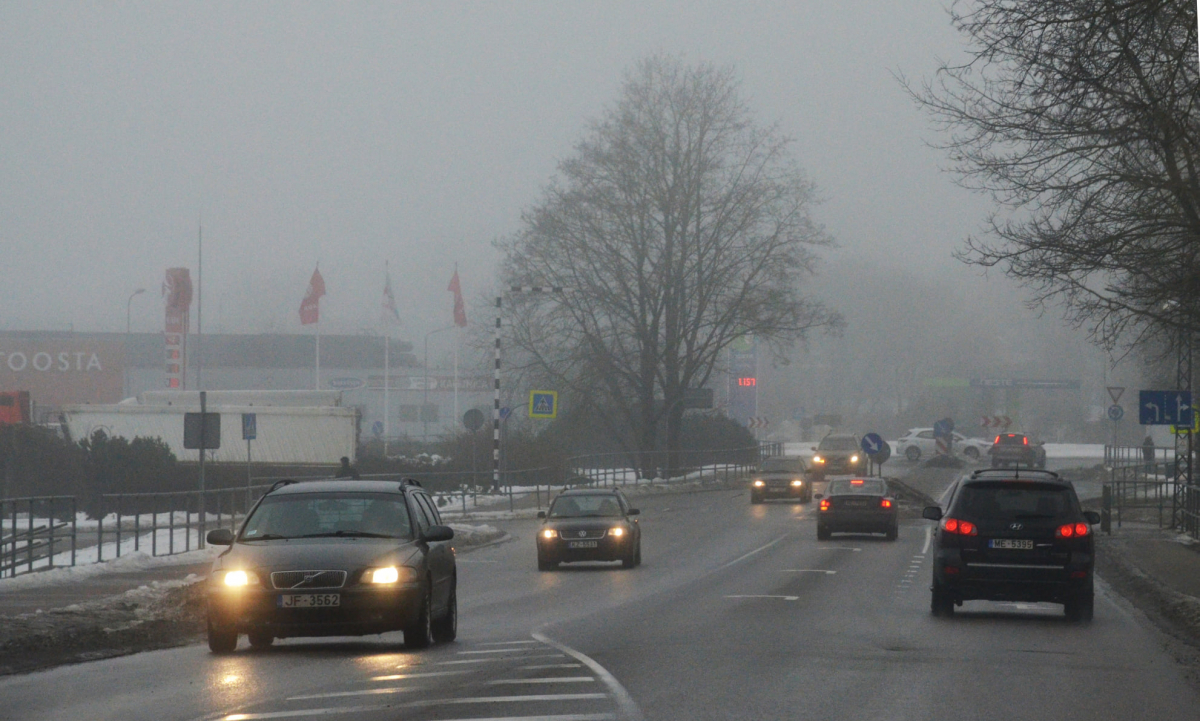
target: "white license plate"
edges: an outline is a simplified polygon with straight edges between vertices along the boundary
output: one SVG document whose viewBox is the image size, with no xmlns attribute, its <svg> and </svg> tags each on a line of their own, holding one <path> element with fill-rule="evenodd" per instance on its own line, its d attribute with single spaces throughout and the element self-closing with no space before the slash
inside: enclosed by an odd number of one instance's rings
<svg viewBox="0 0 1200 721">
<path fill-rule="evenodd" d="M 586 540 L 584 541 L 573 541 L 568 543 L 568 548 L 574 549 L 579 548 L 598 548 L 598 540 Z"/>
<path fill-rule="evenodd" d="M 283 608 L 320 608 L 340 606 L 340 594 L 284 594 L 279 596 L 277 606 Z"/>
<path fill-rule="evenodd" d="M 1033 541 L 1026 539 L 990 539 L 989 544 L 989 548 L 1000 549 L 1027 550 L 1033 550 Z"/>
</svg>

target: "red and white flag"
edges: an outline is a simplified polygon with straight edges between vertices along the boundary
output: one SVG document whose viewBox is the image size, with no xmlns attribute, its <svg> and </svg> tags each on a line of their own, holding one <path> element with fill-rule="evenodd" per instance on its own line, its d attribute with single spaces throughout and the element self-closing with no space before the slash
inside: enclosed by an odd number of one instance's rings
<svg viewBox="0 0 1200 721">
<path fill-rule="evenodd" d="M 314 324 L 319 322 L 319 299 L 326 294 L 325 284 L 317 266 L 312 276 L 306 293 L 300 305 L 300 319 L 302 325 Z"/>
<path fill-rule="evenodd" d="M 385 265 L 385 282 L 381 307 L 382 313 L 382 320 L 384 325 L 399 325 L 400 319 L 390 279 L 390 272 L 387 271 Z"/>
<path fill-rule="evenodd" d="M 447 290 L 454 293 L 454 322 L 457 327 L 466 327 L 468 323 L 465 311 L 465 304 L 462 293 L 459 277 L 456 268 Z"/>
</svg>

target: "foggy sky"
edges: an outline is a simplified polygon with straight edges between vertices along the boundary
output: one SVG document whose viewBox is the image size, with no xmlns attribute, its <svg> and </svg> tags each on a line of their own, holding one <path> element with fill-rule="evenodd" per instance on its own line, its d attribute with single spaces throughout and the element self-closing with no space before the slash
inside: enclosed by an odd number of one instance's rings
<svg viewBox="0 0 1200 721">
<path fill-rule="evenodd" d="M 162 304 L 157 294 L 165 267 L 196 268 L 197 219 L 204 217 L 205 332 L 301 332 L 296 309 L 318 260 L 330 294 L 322 301 L 323 333 L 376 331 L 385 261 L 389 261 L 404 326 L 398 335 L 419 343 L 424 332 L 451 323 L 450 275 L 458 262 L 472 322 L 487 322 L 479 303 L 494 281 L 493 238 L 510 233 L 593 118 L 615 99 L 624 69 L 648 53 L 665 52 L 736 67 L 757 120 L 778 125 L 796 140 L 793 150 L 825 199 L 814 215 L 840 243 L 827 268 L 852 268 L 855 259 L 971 284 L 977 274 L 949 256 L 985 217 L 987 201 L 954 186 L 939 154 L 921 143 L 935 137 L 926 119 L 902 93 L 891 72 L 922 78 L 961 49 L 941 2 L 792 2 L 473 3 L 3 3 L 0 10 L 0 237 L 7 272 L 0 293 L 0 329 L 124 330 L 126 297 L 139 285 L 151 291 L 133 301 L 134 330 L 162 330 Z"/>
</svg>

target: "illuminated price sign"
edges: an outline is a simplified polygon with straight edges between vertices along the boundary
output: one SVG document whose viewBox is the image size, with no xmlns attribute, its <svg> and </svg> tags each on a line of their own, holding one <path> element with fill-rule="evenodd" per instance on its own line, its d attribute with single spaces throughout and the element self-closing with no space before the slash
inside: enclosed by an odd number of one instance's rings
<svg viewBox="0 0 1200 721">
<path fill-rule="evenodd" d="M 738 385 L 742 387 L 752 387 L 756 386 L 756 378 L 752 377 L 742 377 L 737 379 Z"/>
</svg>

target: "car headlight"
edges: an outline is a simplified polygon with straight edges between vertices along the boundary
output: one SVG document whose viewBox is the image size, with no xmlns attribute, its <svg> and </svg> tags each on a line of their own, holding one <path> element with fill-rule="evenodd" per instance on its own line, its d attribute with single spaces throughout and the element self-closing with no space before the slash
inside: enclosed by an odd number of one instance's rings
<svg viewBox="0 0 1200 721">
<path fill-rule="evenodd" d="M 224 577 L 224 584 L 229 587 L 244 587 L 250 584 L 251 578 L 251 574 L 243 570 L 234 570 L 226 573 Z"/>
<path fill-rule="evenodd" d="M 794 479 L 790 484 L 794 487 L 799 487 L 803 484 L 802 480 L 798 479 Z"/>
<path fill-rule="evenodd" d="M 754 487 L 760 488 L 764 486 L 765 485 L 764 481 L 760 479 L 756 479 L 753 483 Z"/>
<path fill-rule="evenodd" d="M 858 455 L 852 455 L 850 458 L 850 462 L 853 463 L 857 463 L 859 459 Z"/>
<path fill-rule="evenodd" d="M 814 456 L 812 460 L 813 460 L 814 463 L 824 463 L 825 461 L 823 458 L 818 455 L 819 456 Z"/>
<path fill-rule="evenodd" d="M 543 538 L 548 539 L 552 539 L 558 537 L 558 532 L 553 529 L 544 529 L 540 534 Z"/>
<path fill-rule="evenodd" d="M 608 535 L 615 537 L 621 537 L 626 534 L 626 529 L 619 527 L 613 527 L 608 530 Z"/>
<path fill-rule="evenodd" d="M 370 569 L 364 574 L 364 578 L 373 584 L 394 584 L 398 582 L 409 582 L 416 578 L 417 575 L 414 569 L 407 567 L 388 566 Z"/>
</svg>

